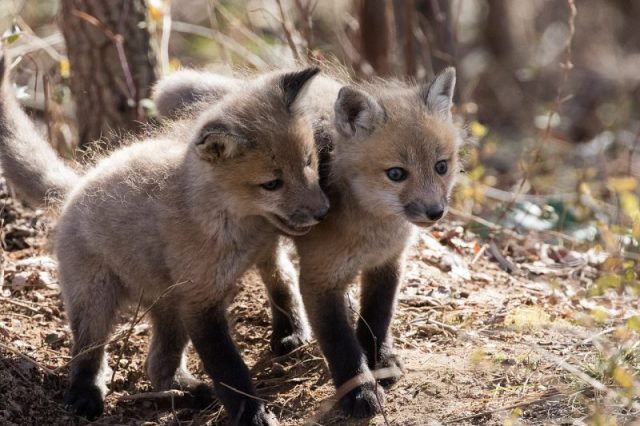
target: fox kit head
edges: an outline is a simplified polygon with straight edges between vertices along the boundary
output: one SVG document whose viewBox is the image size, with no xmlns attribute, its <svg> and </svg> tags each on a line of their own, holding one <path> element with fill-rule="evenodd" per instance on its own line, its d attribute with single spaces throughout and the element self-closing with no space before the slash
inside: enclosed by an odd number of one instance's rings
<svg viewBox="0 0 640 426">
<path fill-rule="evenodd" d="M 321 190 L 318 180 L 318 166 L 312 128 L 305 115 L 298 107 L 297 101 L 305 87 L 318 72 L 318 68 L 308 68 L 303 71 L 270 75 L 257 82 L 249 82 L 242 90 L 227 94 L 215 107 L 202 115 L 192 141 L 192 148 L 208 181 L 215 183 L 216 190 L 224 194 L 227 207 L 238 217 L 257 215 L 264 217 L 280 230 L 289 235 L 302 235 L 327 214 L 329 202 Z"/>
<path fill-rule="evenodd" d="M 451 190 L 459 170 L 458 160 L 459 134 L 453 124 L 450 111 L 455 83 L 455 68 L 447 68 L 428 86 L 416 88 L 395 88 L 384 90 L 374 97 L 358 89 L 348 86 L 340 90 L 335 106 L 335 122 L 337 130 L 345 139 L 336 146 L 335 159 L 340 173 L 344 173 L 356 197 L 365 209 L 374 214 L 383 216 L 392 215 L 401 216 L 418 226 L 430 226 L 445 215 Z"/>
</svg>

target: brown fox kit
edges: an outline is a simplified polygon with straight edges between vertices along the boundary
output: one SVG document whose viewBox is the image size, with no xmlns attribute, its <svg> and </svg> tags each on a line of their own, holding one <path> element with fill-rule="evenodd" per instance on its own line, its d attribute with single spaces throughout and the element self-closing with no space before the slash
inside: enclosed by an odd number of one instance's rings
<svg viewBox="0 0 640 426">
<path fill-rule="evenodd" d="M 5 62 L 0 67 L 4 75 L 0 100 L 0 160 L 7 179 L 32 202 L 42 202 L 51 190 L 64 200 L 56 231 L 55 245 L 63 296 L 74 339 L 71 383 L 65 401 L 77 413 L 93 419 L 102 412 L 105 387 L 101 372 L 105 362 L 104 347 L 118 310 L 133 300 L 149 307 L 154 330 L 146 367 L 155 389 L 184 388 L 207 404 L 211 394 L 209 387 L 195 379 L 185 368 L 184 350 L 190 338 L 233 424 L 258 425 L 277 423 L 256 398 L 248 370 L 230 337 L 225 312 L 237 280 L 252 264 L 260 264 L 272 291 L 287 294 L 289 281 L 278 262 L 276 248 L 279 233 L 295 236 L 309 231 L 328 211 L 328 202 L 318 183 L 317 162 L 312 130 L 298 103 L 303 89 L 319 70 L 314 69 L 266 75 L 206 109 L 180 133 L 139 142 L 118 150 L 84 173 L 72 172 L 43 141 L 10 92 Z M 303 326 L 291 321 L 281 326 L 293 332 Z"/>
<path fill-rule="evenodd" d="M 389 328 L 394 312 L 397 291 L 402 280 L 404 252 L 410 241 L 414 226 L 429 227 L 444 216 L 459 167 L 457 159 L 462 137 L 452 121 L 451 110 L 455 81 L 455 69 L 447 68 L 427 86 L 412 87 L 399 84 L 376 83 L 362 86 L 342 86 L 337 81 L 320 77 L 311 84 L 306 101 L 313 119 L 317 144 L 321 155 L 328 163 L 321 168 L 329 174 L 323 179 L 323 186 L 331 202 L 331 209 L 325 220 L 305 235 L 294 238 L 300 257 L 300 290 L 313 331 L 328 362 L 333 379 L 339 389 L 343 384 L 340 403 L 347 413 L 356 417 L 366 417 L 379 412 L 383 394 L 376 384 L 371 370 L 401 366 L 394 353 L 392 338 Z M 217 76 L 186 71 L 172 76 L 160 84 L 155 96 L 159 111 L 166 116 L 179 115 L 180 108 L 188 108 L 198 100 L 234 90 L 240 83 Z M 361 272 L 361 307 L 355 331 L 351 325 L 350 306 L 345 297 L 347 286 Z M 280 299 L 280 304 L 294 310 L 301 309 L 293 302 Z M 390 384 L 395 379 L 387 377 L 381 384 Z M 296 312 L 288 311 L 286 316 L 297 317 Z M 279 325 L 274 323 L 275 334 Z"/>
</svg>

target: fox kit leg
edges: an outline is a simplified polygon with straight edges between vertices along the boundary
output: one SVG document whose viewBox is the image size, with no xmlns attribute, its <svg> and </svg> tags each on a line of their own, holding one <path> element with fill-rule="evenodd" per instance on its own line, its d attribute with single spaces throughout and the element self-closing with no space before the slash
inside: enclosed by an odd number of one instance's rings
<svg viewBox="0 0 640 426">
<path fill-rule="evenodd" d="M 121 284 L 118 278 L 102 265 L 87 263 L 81 268 L 70 270 L 61 264 L 60 274 L 64 289 L 66 309 L 74 339 L 71 353 L 72 357 L 70 379 L 70 386 L 65 396 L 65 405 L 73 412 L 89 419 L 95 418 L 102 414 L 104 407 L 104 398 L 106 391 L 104 372 L 106 365 L 105 347 L 120 304 L 123 298 Z"/>
<path fill-rule="evenodd" d="M 374 378 L 367 364 L 366 359 L 351 323 L 345 296 L 346 285 L 350 280 L 345 280 L 344 285 L 334 285 L 328 281 L 318 280 L 319 274 L 306 271 L 303 264 L 300 280 L 302 296 L 312 330 L 328 363 L 330 371 L 340 399 L 340 403 L 343 409 L 348 415 L 359 418 L 369 417 L 379 412 L 381 408 L 380 404 L 384 399 L 382 388 L 377 388 Z M 351 384 L 354 377 L 359 377 L 358 382 Z M 344 384 L 345 388 L 341 389 Z"/>
<path fill-rule="evenodd" d="M 276 355 L 282 355 L 290 352 L 303 344 L 308 338 L 308 333 L 306 328 L 300 295 L 297 288 L 297 274 L 283 247 L 275 245 L 272 249 L 265 251 L 264 257 L 256 264 L 268 292 L 272 314 L 272 325 L 271 348 Z"/>
<path fill-rule="evenodd" d="M 151 318 L 153 326 L 153 333 L 146 365 L 146 369 L 154 389 L 159 390 L 177 389 L 186 391 L 190 393 L 195 406 L 203 408 L 209 405 L 213 400 L 213 393 L 208 385 L 194 378 L 186 368 L 185 351 L 188 340 L 188 334 L 179 315 L 178 309 L 169 302 L 160 301 L 154 305 L 151 311 Z"/>
<path fill-rule="evenodd" d="M 253 426 L 272 425 L 278 425 L 277 421 L 265 411 L 263 403 L 256 399 L 245 395 L 255 396 L 255 392 L 248 369 L 237 350 L 230 334 L 226 317 L 224 303 L 219 303 L 206 306 L 190 306 L 188 310 L 183 311 L 183 319 L 193 344 L 203 363 L 205 371 L 212 378 L 217 396 L 222 402 L 229 416 L 230 422 L 234 425 L 249 425 Z"/>
<path fill-rule="evenodd" d="M 383 368 L 396 368 L 401 372 L 402 366 L 394 353 L 392 336 L 389 330 L 395 307 L 396 296 L 401 280 L 403 265 L 401 258 L 396 258 L 380 266 L 363 271 L 361 290 L 361 310 L 357 325 L 357 336 L 366 354 L 369 367 L 373 370 Z M 393 383 L 397 380 L 397 376 L 379 380 L 385 386 Z"/>
</svg>

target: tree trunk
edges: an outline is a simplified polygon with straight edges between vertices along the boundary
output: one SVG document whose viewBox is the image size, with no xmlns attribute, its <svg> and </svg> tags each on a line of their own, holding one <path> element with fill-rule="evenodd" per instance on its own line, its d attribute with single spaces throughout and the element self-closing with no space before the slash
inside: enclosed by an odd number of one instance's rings
<svg viewBox="0 0 640 426">
<path fill-rule="evenodd" d="M 391 32 L 392 6 L 387 0 L 363 0 L 360 9 L 360 28 L 362 51 L 364 57 L 374 69 L 378 75 L 382 75 L 389 74 L 391 70 L 390 57 L 391 44 L 393 39 Z"/>
<path fill-rule="evenodd" d="M 76 103 L 76 112 L 80 147 L 104 137 L 111 142 L 118 142 L 113 136 L 115 131 L 137 131 L 145 117 L 140 100 L 149 97 L 150 89 L 156 78 L 156 59 L 148 26 L 146 5 L 144 0 L 61 0 L 60 26 L 65 39 L 70 66 L 70 87 Z"/>
</svg>

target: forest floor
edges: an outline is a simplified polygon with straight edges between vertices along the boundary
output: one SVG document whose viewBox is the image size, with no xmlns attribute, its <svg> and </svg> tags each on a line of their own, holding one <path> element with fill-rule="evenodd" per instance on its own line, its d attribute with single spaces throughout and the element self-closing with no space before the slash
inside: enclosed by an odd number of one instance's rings
<svg viewBox="0 0 640 426">
<path fill-rule="evenodd" d="M 481 240 L 470 225 L 449 220 L 433 229 L 422 231 L 410 252 L 405 279 L 393 325 L 396 345 L 407 373 L 388 391 L 384 414 L 365 421 L 346 420 L 332 404 L 334 390 L 317 344 L 313 341 L 285 357 L 274 358 L 268 347 L 270 330 L 267 300 L 259 278 L 252 270 L 243 279 L 231 315 L 236 340 L 251 370 L 260 395 L 283 424 L 387 424 L 405 425 L 454 424 L 587 424 L 599 407 L 622 423 L 633 422 L 633 410 L 606 396 L 616 387 L 601 372 L 607 342 L 631 316 L 638 314 L 638 297 L 609 291 L 604 296 L 587 297 L 588 289 L 598 277 L 607 257 L 595 252 L 576 252 L 545 243 L 535 235 Z M 70 335 L 57 285 L 56 266 L 45 241 L 53 222 L 42 212 L 26 208 L 9 198 L 4 182 L 0 182 L 2 237 L 5 245 L 3 282 L 0 298 L 0 425 L 72 425 L 88 423 L 66 412 L 62 402 L 68 371 Z M 93 424 L 195 425 L 224 423 L 227 419 L 219 403 L 203 411 L 174 407 L 168 401 L 152 397 L 150 384 L 143 370 L 151 330 L 144 318 L 133 326 L 133 312 L 123 316 L 118 331 L 125 337 L 108 345 L 110 366 L 116 371 L 106 401 L 106 414 Z M 189 366 L 197 375 L 204 377 L 196 354 L 189 349 Z M 354 287 L 352 298 L 356 304 L 358 290 Z"/>
</svg>

